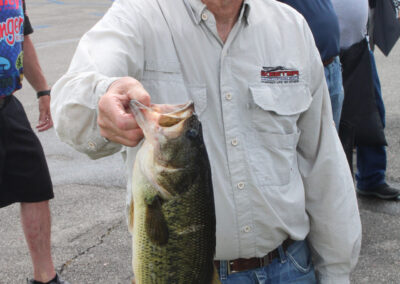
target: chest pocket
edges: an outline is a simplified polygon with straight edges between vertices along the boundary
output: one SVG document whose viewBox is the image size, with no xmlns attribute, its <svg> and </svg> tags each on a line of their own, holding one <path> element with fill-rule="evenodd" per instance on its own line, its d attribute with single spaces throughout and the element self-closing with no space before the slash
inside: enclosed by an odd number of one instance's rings
<svg viewBox="0 0 400 284">
<path fill-rule="evenodd" d="M 250 110 L 252 119 L 250 127 L 250 131 L 255 139 L 249 139 L 247 148 L 249 161 L 257 182 L 260 187 L 267 186 L 280 186 L 288 184 L 290 181 L 294 170 L 297 166 L 296 149 L 300 134 L 300 132 L 297 127 L 297 121 L 301 113 L 307 110 L 311 104 L 312 98 L 310 92 L 305 84 L 297 83 L 299 84 L 282 84 L 255 86 L 250 86 L 250 92 L 252 97 L 252 101 Z"/>
<path fill-rule="evenodd" d="M 274 84 L 263 86 L 251 86 L 250 91 L 253 103 L 252 106 L 252 117 L 254 127 L 259 131 L 285 134 L 294 132 L 296 122 L 300 114 L 306 110 L 307 110 L 311 103 L 312 98 L 308 88 L 304 83 L 300 83 L 296 84 Z"/>
<path fill-rule="evenodd" d="M 185 84 L 179 61 L 150 60 L 146 60 L 145 63 L 143 76 L 141 82 L 150 95 L 153 103 L 181 104 L 186 103 L 190 100 L 194 102 L 196 112 L 199 116 L 203 113 L 207 105 L 206 89 L 205 85 L 199 84 L 194 85 L 192 84 Z"/>
</svg>

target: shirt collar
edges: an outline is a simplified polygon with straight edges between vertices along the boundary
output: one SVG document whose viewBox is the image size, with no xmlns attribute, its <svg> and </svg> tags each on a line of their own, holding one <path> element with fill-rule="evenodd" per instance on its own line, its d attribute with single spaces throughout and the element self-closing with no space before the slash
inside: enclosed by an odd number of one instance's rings
<svg viewBox="0 0 400 284">
<path fill-rule="evenodd" d="M 200 0 L 184 0 L 185 3 L 194 21 L 198 24 L 200 24 L 202 20 L 202 16 L 203 12 L 207 9 L 206 5 Z M 244 0 L 242 8 L 239 15 L 239 21 L 244 20 L 245 20 L 248 25 L 250 23 L 249 18 L 250 9 L 251 5 L 251 0 Z"/>
</svg>

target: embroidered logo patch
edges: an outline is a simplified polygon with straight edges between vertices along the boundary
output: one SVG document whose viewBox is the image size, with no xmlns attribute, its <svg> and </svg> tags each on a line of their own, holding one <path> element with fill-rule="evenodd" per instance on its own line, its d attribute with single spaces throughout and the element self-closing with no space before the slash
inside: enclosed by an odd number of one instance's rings
<svg viewBox="0 0 400 284">
<path fill-rule="evenodd" d="M 299 81 L 299 71 L 294 69 L 290 69 L 280 66 L 276 66 L 278 67 L 263 67 L 261 71 L 261 82 L 264 83 L 274 84 L 281 83 L 279 84 L 292 83 L 298 83 Z"/>
</svg>

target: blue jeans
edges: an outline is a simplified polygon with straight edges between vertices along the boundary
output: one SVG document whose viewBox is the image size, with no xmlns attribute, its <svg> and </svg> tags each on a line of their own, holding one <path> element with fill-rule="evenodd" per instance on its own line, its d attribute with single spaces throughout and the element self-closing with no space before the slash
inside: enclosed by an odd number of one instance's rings
<svg viewBox="0 0 400 284">
<path fill-rule="evenodd" d="M 385 175 L 387 163 L 386 150 L 385 146 L 376 146 L 372 147 L 360 146 L 357 149 L 357 171 L 356 175 L 357 187 L 362 190 L 385 183 Z M 370 53 L 373 83 L 374 86 L 376 103 L 378 108 L 383 125 L 385 128 L 385 110 L 382 96 L 381 87 L 378 75 L 374 56 L 371 50 Z"/>
<path fill-rule="evenodd" d="M 286 283 L 309 284 L 317 283 L 313 266 L 311 260 L 311 255 L 307 243 L 304 241 L 298 241 L 294 243 L 284 252 L 281 246 L 279 248 L 279 252 L 280 256 L 272 261 L 269 265 L 264 267 L 230 274 L 227 274 L 227 261 L 221 261 L 219 271 L 220 279 L 222 284 L 273 284 Z"/>
<path fill-rule="evenodd" d="M 338 130 L 344 97 L 344 92 L 342 78 L 342 73 L 340 60 L 338 55 L 336 57 L 332 63 L 324 67 L 325 75 L 326 80 L 330 96 L 332 108 L 333 118 L 337 130 Z"/>
</svg>

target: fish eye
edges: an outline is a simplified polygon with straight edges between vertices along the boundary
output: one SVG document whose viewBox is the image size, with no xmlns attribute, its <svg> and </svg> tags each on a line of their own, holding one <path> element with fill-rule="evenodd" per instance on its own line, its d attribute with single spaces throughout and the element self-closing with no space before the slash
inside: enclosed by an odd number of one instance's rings
<svg viewBox="0 0 400 284">
<path fill-rule="evenodd" d="M 186 133 L 186 137 L 190 139 L 193 139 L 197 137 L 199 133 L 198 132 L 197 130 L 192 128 L 193 129 L 189 129 Z"/>
</svg>

